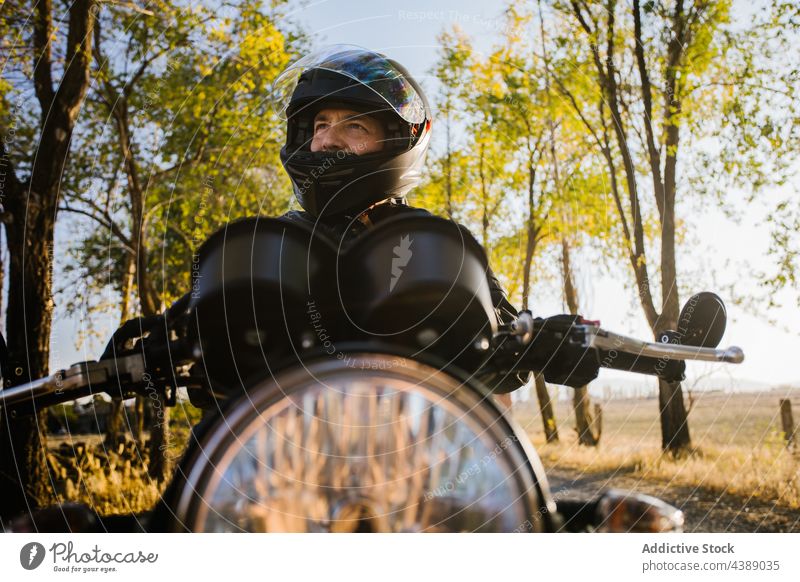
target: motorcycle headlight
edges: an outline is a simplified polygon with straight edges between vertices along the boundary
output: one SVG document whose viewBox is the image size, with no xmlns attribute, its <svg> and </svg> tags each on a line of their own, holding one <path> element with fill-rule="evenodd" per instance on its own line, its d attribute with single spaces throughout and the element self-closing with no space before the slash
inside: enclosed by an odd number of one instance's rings
<svg viewBox="0 0 800 582">
<path fill-rule="evenodd" d="M 530 461 L 515 430 L 477 390 L 436 369 L 408 359 L 380 354 L 345 355 L 341 360 L 330 356 L 257 384 L 206 433 L 186 470 L 186 483 L 178 498 L 175 516 L 181 527 L 193 531 L 318 532 L 337 531 L 541 531 L 546 511 L 539 506 L 541 497 Z"/>
</svg>

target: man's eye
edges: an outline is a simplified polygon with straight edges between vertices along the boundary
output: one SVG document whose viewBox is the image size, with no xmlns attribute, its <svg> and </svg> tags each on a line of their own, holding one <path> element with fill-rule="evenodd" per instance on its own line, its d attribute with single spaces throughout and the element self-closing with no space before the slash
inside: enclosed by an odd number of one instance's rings
<svg viewBox="0 0 800 582">
<path fill-rule="evenodd" d="M 356 131 L 366 132 L 368 130 L 364 126 L 358 123 L 352 123 L 348 124 L 348 129 Z"/>
<path fill-rule="evenodd" d="M 328 128 L 330 124 L 321 122 L 314 125 L 314 131 L 317 132 Z"/>
</svg>

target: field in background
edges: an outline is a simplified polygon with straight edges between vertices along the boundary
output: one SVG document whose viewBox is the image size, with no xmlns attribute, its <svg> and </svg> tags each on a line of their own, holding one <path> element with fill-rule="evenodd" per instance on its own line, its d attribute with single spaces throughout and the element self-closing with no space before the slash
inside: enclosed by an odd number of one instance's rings
<svg viewBox="0 0 800 582">
<path fill-rule="evenodd" d="M 558 444 L 546 444 L 541 421 L 535 401 L 514 404 L 514 415 L 532 439 L 546 467 L 569 469 L 584 475 L 608 473 L 609 486 L 613 486 L 614 474 L 634 476 L 643 481 L 656 480 L 668 485 L 699 487 L 710 491 L 769 501 L 793 509 L 800 508 L 800 451 L 793 453 L 786 448 L 781 428 L 779 398 L 791 398 L 795 412 L 795 423 L 800 419 L 800 390 L 751 393 L 729 393 L 712 392 L 696 393 L 689 418 L 693 449 L 685 458 L 674 459 L 661 454 L 657 399 L 613 399 L 603 402 L 603 431 L 600 445 L 595 448 L 578 446 L 571 401 L 560 401 L 555 404 L 560 440 Z"/>
</svg>

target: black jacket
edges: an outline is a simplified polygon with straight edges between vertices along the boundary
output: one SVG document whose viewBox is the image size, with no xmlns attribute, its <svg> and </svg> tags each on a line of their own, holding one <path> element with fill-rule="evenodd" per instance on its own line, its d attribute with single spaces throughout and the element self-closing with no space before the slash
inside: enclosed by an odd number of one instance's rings
<svg viewBox="0 0 800 582">
<path fill-rule="evenodd" d="M 279 217 L 280 220 L 315 225 L 317 229 L 334 241 L 339 242 L 344 238 L 346 242 L 367 231 L 369 227 L 359 220 L 354 220 L 348 217 L 336 221 L 326 220 L 320 220 L 303 211 L 293 210 Z M 492 301 L 500 323 L 510 323 L 518 314 L 518 310 L 509 302 L 505 291 L 492 270 L 487 268 L 487 277 Z M 428 210 L 392 201 L 375 206 L 366 213 L 370 223 L 374 226 L 385 220 L 402 214 L 422 216 L 433 216 Z M 506 393 L 515 390 L 525 383 L 526 379 L 514 376 L 501 378 L 488 374 L 481 374 L 480 378 L 493 392 Z"/>
</svg>

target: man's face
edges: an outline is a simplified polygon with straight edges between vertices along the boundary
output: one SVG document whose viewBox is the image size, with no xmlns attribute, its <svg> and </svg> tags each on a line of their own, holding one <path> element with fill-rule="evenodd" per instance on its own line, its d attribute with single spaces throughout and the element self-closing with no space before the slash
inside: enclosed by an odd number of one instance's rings
<svg viewBox="0 0 800 582">
<path fill-rule="evenodd" d="M 380 151 L 384 148 L 385 131 L 383 126 L 376 117 L 347 109 L 339 108 L 326 108 L 318 112 L 314 119 L 314 132 L 310 147 L 311 152 L 322 152 L 345 151 L 359 155 Z"/>
</svg>

